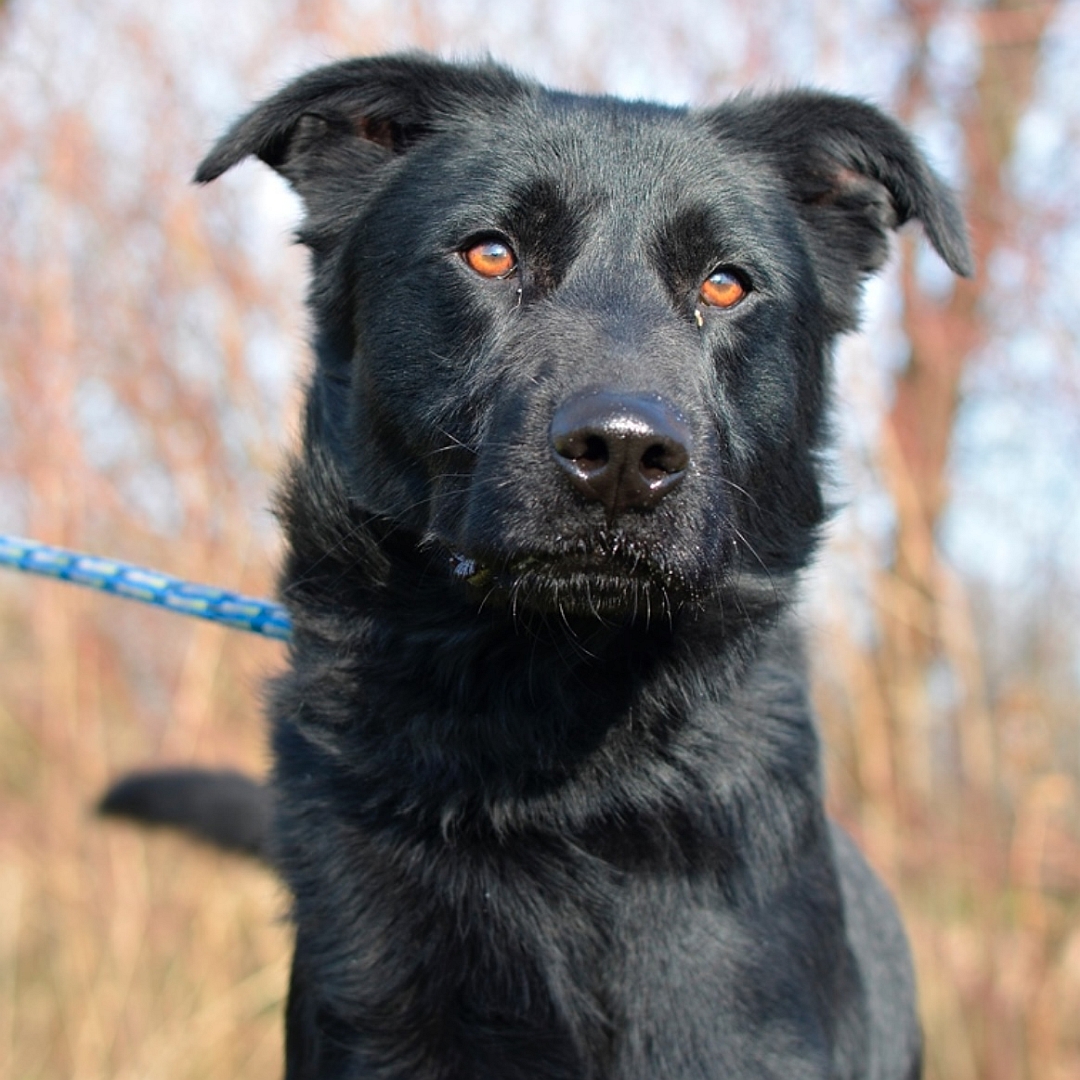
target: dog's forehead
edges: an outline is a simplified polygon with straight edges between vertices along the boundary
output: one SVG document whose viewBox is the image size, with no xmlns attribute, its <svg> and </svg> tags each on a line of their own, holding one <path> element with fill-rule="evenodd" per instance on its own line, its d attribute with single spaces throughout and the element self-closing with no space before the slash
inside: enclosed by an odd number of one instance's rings
<svg viewBox="0 0 1080 1080">
<path fill-rule="evenodd" d="M 687 109 L 606 97 L 593 97 L 548 91 L 518 104 L 515 110 L 498 118 L 499 140 L 506 152 L 557 179 L 566 190 L 587 189 L 617 200 L 637 204 L 660 193 L 713 189 L 733 180 L 737 171 L 732 157 Z"/>
<path fill-rule="evenodd" d="M 643 240 L 651 240 L 663 223 L 675 221 L 683 211 L 692 211 L 727 230 L 726 222 L 738 231 L 783 202 L 775 176 L 763 161 L 714 133 L 691 109 L 542 90 L 539 94 L 490 112 L 464 117 L 415 160 L 406 196 L 427 206 L 426 219 L 450 231 L 483 224 L 483 217 L 510 205 L 529 204 L 529 192 L 541 188 L 594 226 L 616 221 L 621 232 L 638 232 Z M 441 214 L 435 203 L 445 203 Z"/>
</svg>

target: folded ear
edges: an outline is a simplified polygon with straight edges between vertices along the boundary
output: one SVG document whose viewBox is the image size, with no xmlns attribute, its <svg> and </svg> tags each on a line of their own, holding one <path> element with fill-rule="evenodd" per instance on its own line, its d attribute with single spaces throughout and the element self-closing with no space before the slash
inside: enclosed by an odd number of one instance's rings
<svg viewBox="0 0 1080 1080">
<path fill-rule="evenodd" d="M 418 53 L 348 60 L 316 69 L 293 81 L 238 120 L 200 163 L 194 179 L 208 183 L 249 155 L 256 155 L 286 178 L 310 206 L 320 193 L 340 186 L 341 176 L 356 176 L 402 152 L 427 135 L 447 126 L 464 113 L 511 101 L 527 92 L 528 85 L 494 63 L 467 65 L 447 63 Z"/>
<path fill-rule="evenodd" d="M 854 271 L 857 279 L 878 269 L 888 254 L 888 232 L 913 218 L 920 220 L 932 245 L 955 273 L 970 277 L 973 265 L 963 218 L 952 193 L 927 163 L 904 128 L 875 108 L 858 100 L 820 92 L 792 91 L 764 97 L 743 96 L 705 115 L 716 134 L 765 156 L 782 176 L 814 240 L 815 255 L 829 279 L 842 278 Z"/>
</svg>

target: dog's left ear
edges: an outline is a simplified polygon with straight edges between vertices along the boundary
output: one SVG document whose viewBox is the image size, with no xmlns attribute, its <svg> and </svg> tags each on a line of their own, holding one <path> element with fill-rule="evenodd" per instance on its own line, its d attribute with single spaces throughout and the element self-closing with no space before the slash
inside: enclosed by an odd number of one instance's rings
<svg viewBox="0 0 1080 1080">
<path fill-rule="evenodd" d="M 888 255 L 888 233 L 913 218 L 920 220 L 932 245 L 954 272 L 969 277 L 974 269 L 963 218 L 951 191 L 930 167 L 901 125 L 875 108 L 859 100 L 821 92 L 791 91 L 763 97 L 743 96 L 704 115 L 717 135 L 765 156 L 786 182 L 790 195 L 811 232 L 815 257 L 824 264 L 829 278 L 863 276 L 878 270 Z M 836 261 L 843 260 L 846 276 Z"/>
</svg>

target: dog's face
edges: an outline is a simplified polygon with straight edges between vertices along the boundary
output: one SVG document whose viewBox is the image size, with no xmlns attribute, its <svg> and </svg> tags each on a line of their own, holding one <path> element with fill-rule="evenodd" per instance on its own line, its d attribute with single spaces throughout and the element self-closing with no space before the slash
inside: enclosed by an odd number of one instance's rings
<svg viewBox="0 0 1080 1080">
<path fill-rule="evenodd" d="M 308 204 L 303 238 L 314 251 L 318 366 L 309 415 L 313 438 L 347 475 L 350 497 L 365 511 L 413 537 L 440 572 L 482 601 L 588 618 L 649 618 L 759 574 L 774 583 L 806 564 L 823 511 L 817 469 L 825 418 L 828 347 L 835 334 L 853 325 L 860 283 L 885 258 L 888 230 L 910 217 L 921 217 L 935 246 L 958 272 L 968 268 L 962 225 L 950 198 L 900 130 L 867 105 L 806 93 L 736 101 L 707 113 L 549 92 L 491 66 L 464 67 L 408 56 L 347 62 L 307 75 L 241 121 L 203 164 L 199 178 L 210 179 L 250 152 L 258 154 L 288 177 Z"/>
</svg>

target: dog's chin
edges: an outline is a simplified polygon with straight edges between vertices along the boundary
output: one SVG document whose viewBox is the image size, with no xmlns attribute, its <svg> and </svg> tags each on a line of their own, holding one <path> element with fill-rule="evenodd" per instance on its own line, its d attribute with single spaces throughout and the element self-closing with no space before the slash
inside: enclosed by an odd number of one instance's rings
<svg viewBox="0 0 1080 1080">
<path fill-rule="evenodd" d="M 557 616 L 564 620 L 629 624 L 669 621 L 679 609 L 695 600 L 696 591 L 681 575 L 658 567 L 643 558 L 590 555 L 528 555 L 515 558 L 475 558 L 459 554 L 452 556 L 452 574 L 481 605 L 506 607 L 516 614 L 534 613 Z"/>
</svg>

